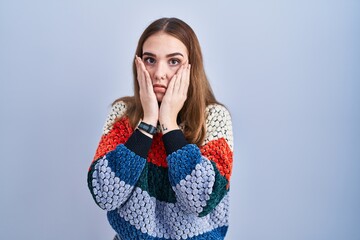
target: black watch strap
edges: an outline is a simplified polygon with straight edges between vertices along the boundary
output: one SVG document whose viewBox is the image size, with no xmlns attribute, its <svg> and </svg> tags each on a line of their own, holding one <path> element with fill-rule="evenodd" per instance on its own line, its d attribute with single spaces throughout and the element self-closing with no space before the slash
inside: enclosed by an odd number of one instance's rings
<svg viewBox="0 0 360 240">
<path fill-rule="evenodd" d="M 138 126 L 139 129 L 143 130 L 148 133 L 152 135 L 153 135 L 157 132 L 157 128 L 151 125 L 144 122 L 140 122 L 140 124 Z"/>
</svg>

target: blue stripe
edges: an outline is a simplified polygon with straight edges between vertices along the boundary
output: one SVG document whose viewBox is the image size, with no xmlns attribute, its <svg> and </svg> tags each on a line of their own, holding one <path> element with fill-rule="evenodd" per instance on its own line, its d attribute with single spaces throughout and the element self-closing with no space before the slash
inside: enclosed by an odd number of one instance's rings
<svg viewBox="0 0 360 240">
<path fill-rule="evenodd" d="M 110 224 L 117 233 L 122 239 L 131 239 L 154 240 L 166 240 L 166 238 L 161 238 L 149 236 L 149 235 L 138 230 L 132 225 L 119 216 L 117 210 L 107 212 L 107 216 Z M 222 226 L 200 235 L 190 238 L 185 239 L 192 240 L 223 240 L 227 232 L 228 226 Z"/>
<path fill-rule="evenodd" d="M 130 185 L 134 186 L 138 179 L 146 163 L 146 159 L 143 158 L 137 155 L 133 152 L 128 149 L 125 145 L 121 144 L 116 147 L 116 149 L 106 154 L 106 158 L 108 161 L 108 165 L 115 174 L 115 176 L 121 178 L 119 179 Z"/>
<path fill-rule="evenodd" d="M 201 153 L 199 148 L 194 144 L 187 144 L 187 145 L 169 155 L 167 158 L 169 170 L 169 178 L 172 186 L 176 186 L 176 184 L 177 184 L 194 170 L 196 165 L 201 162 Z"/>
</svg>

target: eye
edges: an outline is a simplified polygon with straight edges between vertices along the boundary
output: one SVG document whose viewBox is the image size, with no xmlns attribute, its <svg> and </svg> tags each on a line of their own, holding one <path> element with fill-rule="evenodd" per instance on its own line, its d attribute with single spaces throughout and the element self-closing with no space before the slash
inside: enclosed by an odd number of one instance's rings
<svg viewBox="0 0 360 240">
<path fill-rule="evenodd" d="M 154 64 L 156 62 L 154 58 L 150 57 L 146 57 L 144 60 L 145 63 L 150 64 Z"/>
<path fill-rule="evenodd" d="M 182 62 L 178 59 L 174 58 L 175 59 L 170 59 L 169 62 L 170 65 L 177 65 L 181 63 Z"/>
</svg>

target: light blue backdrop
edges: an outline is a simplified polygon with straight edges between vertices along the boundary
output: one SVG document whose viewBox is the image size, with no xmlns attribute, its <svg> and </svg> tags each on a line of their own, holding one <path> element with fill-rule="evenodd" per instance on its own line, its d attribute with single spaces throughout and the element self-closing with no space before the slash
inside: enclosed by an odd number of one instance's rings
<svg viewBox="0 0 360 240">
<path fill-rule="evenodd" d="M 182 18 L 194 28 L 202 45 L 206 70 L 217 97 L 230 109 L 233 118 L 235 141 L 235 157 L 231 189 L 231 223 L 227 240 L 264 240 L 356 240 L 360 239 L 360 44 L 360 1 L 305 0 L 293 1 L 278 0 L 260 1 L 158 1 L 32 0 L 0 0 L 0 145 L 1 149 L 0 184 L 0 239 L 17 239 L 86 240 L 111 239 L 113 232 L 107 222 L 105 213 L 96 206 L 87 188 L 86 174 L 98 143 L 110 103 L 117 97 L 132 94 L 131 63 L 139 36 L 148 24 L 159 17 L 172 16 Z"/>
</svg>

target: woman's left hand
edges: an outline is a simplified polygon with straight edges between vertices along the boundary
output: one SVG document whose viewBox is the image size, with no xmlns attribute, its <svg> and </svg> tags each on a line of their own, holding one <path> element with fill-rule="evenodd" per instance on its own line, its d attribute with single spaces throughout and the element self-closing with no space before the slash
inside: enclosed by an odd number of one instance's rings
<svg viewBox="0 0 360 240">
<path fill-rule="evenodd" d="M 182 65 L 177 72 L 170 81 L 165 94 L 162 100 L 159 113 L 159 120 L 163 134 L 174 129 L 178 129 L 177 121 L 177 116 L 183 106 L 185 101 L 186 101 L 190 78 L 190 64 L 186 64 Z"/>
</svg>

